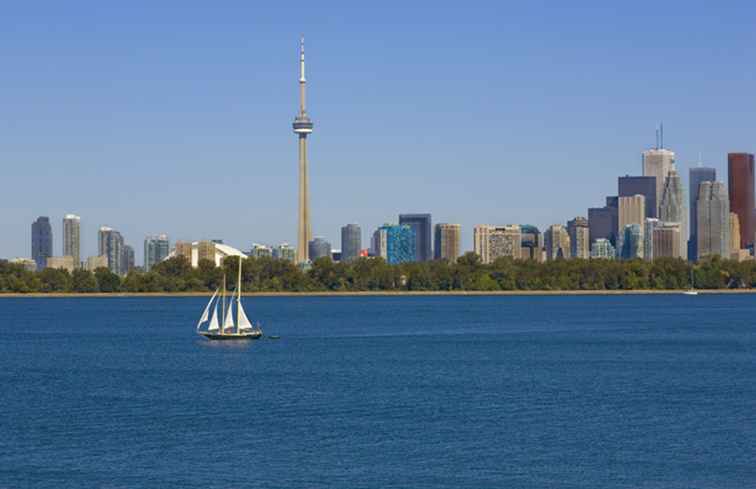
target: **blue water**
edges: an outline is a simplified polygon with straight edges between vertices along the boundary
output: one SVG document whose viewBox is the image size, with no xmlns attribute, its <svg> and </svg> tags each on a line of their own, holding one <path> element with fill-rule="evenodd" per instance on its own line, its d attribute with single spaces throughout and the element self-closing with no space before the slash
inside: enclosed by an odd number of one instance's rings
<svg viewBox="0 0 756 489">
<path fill-rule="evenodd" d="M 756 488 L 756 296 L 667 296 L 609 297 L 517 297 L 247 298 L 250 316 L 263 321 L 267 332 L 283 338 L 240 345 L 210 343 L 193 334 L 204 298 L 0 299 L 0 488 L 496 488 Z"/>
</svg>

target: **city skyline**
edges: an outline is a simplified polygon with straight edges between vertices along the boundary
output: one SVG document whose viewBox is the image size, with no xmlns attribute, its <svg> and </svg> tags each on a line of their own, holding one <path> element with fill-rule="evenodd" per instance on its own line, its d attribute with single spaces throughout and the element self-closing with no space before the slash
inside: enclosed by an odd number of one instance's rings
<svg viewBox="0 0 756 489">
<path fill-rule="evenodd" d="M 375 21 L 358 31 L 343 27 L 329 30 L 315 25 L 331 11 L 310 10 L 311 24 L 292 26 L 286 12 L 268 7 L 260 15 L 279 21 L 250 34 L 249 23 L 233 22 L 234 14 L 249 22 L 250 10 L 239 6 L 223 12 L 191 10 L 177 14 L 180 21 L 208 15 L 230 29 L 222 36 L 207 36 L 209 25 L 183 25 L 170 30 L 176 41 L 157 36 L 177 12 L 154 10 L 155 26 L 139 26 L 144 9 L 125 6 L 118 20 L 103 11 L 92 14 L 105 25 L 118 26 L 119 37 L 100 33 L 96 44 L 86 31 L 40 37 L 37 25 L 21 22 L 32 17 L 78 25 L 77 9 L 53 8 L 42 13 L 14 5 L 0 23 L 14 22 L 10 42 L 4 46 L 9 84 L 0 96 L 7 128 L 3 142 L 4 176 L 18 183 L 34 181 L 38 198 L 28 205 L 16 184 L 0 200 L 10 233 L 0 236 L 0 257 L 29 256 L 29 224 L 38 216 L 50 216 L 57 256 L 60 248 L 62 217 L 71 212 L 81 216 L 81 257 L 96 255 L 94 236 L 101 225 L 117 228 L 137 251 L 137 264 L 143 261 L 140 245 L 146 235 L 166 232 L 174 240 L 221 239 L 245 250 L 252 242 L 296 243 L 296 152 L 291 145 L 292 55 L 298 31 L 306 32 L 316 60 L 311 72 L 318 95 L 315 106 L 320 130 L 313 150 L 312 205 L 313 233 L 337 244 L 341 225 L 360 222 L 365 243 L 376 227 L 404 211 L 430 212 L 436 221 L 462 224 L 462 250 L 472 250 L 472 228 L 479 223 L 531 223 L 544 230 L 601 205 L 620 175 L 642 175 L 638 155 L 654 146 L 653 129 L 659 119 L 667 123 L 666 146 L 675 151 L 678 170 L 687 189 L 688 170 L 703 152 L 703 163 L 727 175 L 727 153 L 756 150 L 752 102 L 748 96 L 754 73 L 748 68 L 735 79 L 718 76 L 753 54 L 750 32 L 727 33 L 700 20 L 714 10 L 693 5 L 684 12 L 664 6 L 655 9 L 659 17 L 685 21 L 708 39 L 683 43 L 674 40 L 683 30 L 677 26 L 652 46 L 633 23 L 644 10 L 642 4 L 613 14 L 603 9 L 591 12 L 596 25 L 562 23 L 562 14 L 576 20 L 585 12 L 522 6 L 505 16 L 491 4 L 457 14 L 456 30 L 477 36 L 449 35 L 450 10 L 435 11 L 418 36 L 413 29 L 428 11 L 411 6 L 392 40 L 380 35 L 390 19 L 376 10 Z M 231 206 L 252 209 L 243 216 L 214 220 L 218 210 L 195 196 L 223 193 Z M 603 39 L 605 20 L 634 44 L 611 40 L 611 55 L 597 55 L 591 43 Z M 517 26 L 541 17 L 563 30 L 551 35 L 545 27 L 529 33 Z M 727 19 L 753 20 L 753 8 L 729 9 Z M 618 69 L 623 77 L 597 76 L 606 65 Z M 564 55 L 553 69 L 534 61 Z M 502 193 L 498 186 L 513 174 L 518 183 Z M 359 19 L 358 8 L 345 8 L 343 19 Z M 99 71 L 88 69 L 89 55 L 101 63 Z M 142 33 L 152 42 L 131 49 Z M 71 70 L 53 70 L 57 58 Z M 654 91 L 637 81 L 655 79 Z M 212 43 L 203 52 L 195 38 Z"/>
</svg>

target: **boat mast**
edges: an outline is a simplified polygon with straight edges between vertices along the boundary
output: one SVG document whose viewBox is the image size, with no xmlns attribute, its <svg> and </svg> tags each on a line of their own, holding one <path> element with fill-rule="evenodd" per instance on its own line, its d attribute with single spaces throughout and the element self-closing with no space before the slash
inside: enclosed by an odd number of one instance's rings
<svg viewBox="0 0 756 489">
<path fill-rule="evenodd" d="M 238 277 L 237 294 L 237 306 L 236 331 L 237 335 L 240 331 L 240 320 L 241 306 L 240 302 L 241 298 L 241 280 L 242 262 L 242 258 L 240 254 L 239 257 Z"/>
<path fill-rule="evenodd" d="M 222 289 L 223 287 L 222 296 L 222 317 L 220 329 L 221 335 L 225 334 L 224 329 L 225 325 L 226 311 L 226 275 L 224 270 L 223 278 L 223 282 Z"/>
</svg>

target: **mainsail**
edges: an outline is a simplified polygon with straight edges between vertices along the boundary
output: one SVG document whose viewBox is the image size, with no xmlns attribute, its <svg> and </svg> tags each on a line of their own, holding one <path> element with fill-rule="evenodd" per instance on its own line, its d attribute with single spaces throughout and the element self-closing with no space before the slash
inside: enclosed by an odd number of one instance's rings
<svg viewBox="0 0 756 489">
<path fill-rule="evenodd" d="M 197 325 L 197 331 L 203 323 L 208 321 L 210 308 L 213 301 L 216 297 L 220 289 L 217 289 L 206 306 L 200 319 Z"/>
<path fill-rule="evenodd" d="M 234 323 L 232 311 L 232 304 L 229 304 L 228 310 L 226 312 L 226 316 L 224 322 L 223 327 L 224 331 L 225 329 L 234 328 Z"/>
<path fill-rule="evenodd" d="M 241 304 L 242 303 L 238 303 L 238 307 L 239 327 L 240 330 L 249 330 L 253 329 L 252 323 L 249 320 Z"/>
<path fill-rule="evenodd" d="M 213 309 L 213 313 L 211 321 L 209 327 L 208 326 L 208 331 L 217 331 L 219 328 L 218 316 L 218 312 L 217 303 Z"/>
</svg>

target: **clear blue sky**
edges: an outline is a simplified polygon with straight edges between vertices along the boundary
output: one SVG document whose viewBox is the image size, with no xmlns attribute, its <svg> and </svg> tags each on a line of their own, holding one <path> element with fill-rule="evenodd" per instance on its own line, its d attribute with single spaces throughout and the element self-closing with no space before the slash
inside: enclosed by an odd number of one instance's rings
<svg viewBox="0 0 756 489">
<path fill-rule="evenodd" d="M 300 32 L 307 37 L 309 111 L 316 125 L 310 143 L 313 231 L 339 245 L 339 227 L 351 221 L 363 225 L 363 246 L 376 225 L 397 219 L 398 212 L 432 212 L 434 221 L 462 223 L 465 249 L 472 246 L 472 226 L 478 223 L 532 223 L 542 227 L 580 215 L 616 191 L 616 176 L 640 173 L 640 152 L 654 144 L 655 125 L 664 120 L 667 146 L 676 151 L 684 178 L 700 152 L 724 181 L 727 151 L 756 151 L 756 8 L 748 2 L 612 2 L 469 2 L 450 7 L 442 2 L 120 2 L 7 2 L 0 16 L 0 167 L 2 171 L 0 257 L 30 256 L 30 223 L 39 215 L 49 215 L 54 222 L 55 254 L 61 254 L 61 218 L 68 212 L 81 214 L 83 255 L 95 254 L 97 227 L 105 224 L 120 230 L 141 259 L 143 236 L 166 231 L 172 240 L 218 238 L 245 250 L 254 242 L 295 242 L 297 154 L 291 123 L 297 109 L 297 51 Z"/>
</svg>

